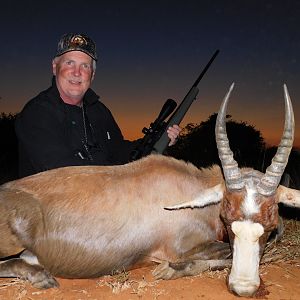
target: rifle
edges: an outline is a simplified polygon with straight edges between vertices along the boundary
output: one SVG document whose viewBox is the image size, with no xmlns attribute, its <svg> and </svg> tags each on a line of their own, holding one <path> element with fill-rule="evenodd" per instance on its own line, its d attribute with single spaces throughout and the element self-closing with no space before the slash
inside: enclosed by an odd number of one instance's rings
<svg viewBox="0 0 300 300">
<path fill-rule="evenodd" d="M 145 134 L 136 148 L 132 152 L 130 156 L 131 161 L 135 160 L 152 153 L 162 154 L 167 147 L 169 142 L 169 140 L 166 129 L 171 126 L 175 124 L 179 125 L 187 111 L 196 97 L 199 91 L 197 86 L 220 51 L 217 49 L 190 89 L 180 104 L 172 115 L 166 123 L 165 119 L 170 115 L 177 105 L 175 101 L 169 98 L 165 103 L 159 115 L 155 121 L 151 123 L 149 128 L 143 128 L 142 132 Z"/>
</svg>

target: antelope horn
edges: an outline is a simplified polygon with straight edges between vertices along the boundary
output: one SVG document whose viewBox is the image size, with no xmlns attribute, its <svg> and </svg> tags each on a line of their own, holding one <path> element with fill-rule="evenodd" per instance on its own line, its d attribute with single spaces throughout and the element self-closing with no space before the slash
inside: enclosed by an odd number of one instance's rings
<svg viewBox="0 0 300 300">
<path fill-rule="evenodd" d="M 257 191 L 261 194 L 265 196 L 269 196 L 275 193 L 276 190 L 288 161 L 289 155 L 293 145 L 294 133 L 294 115 L 292 105 L 286 85 L 284 83 L 285 112 L 285 120 L 284 131 L 279 145 L 276 153 L 272 160 L 271 165 L 267 168 L 265 173 L 257 186 Z"/>
<path fill-rule="evenodd" d="M 233 82 L 229 90 L 226 95 L 222 103 L 217 117 L 215 129 L 216 142 L 218 150 L 219 157 L 221 161 L 223 171 L 227 188 L 232 190 L 241 189 L 244 187 L 244 181 L 243 183 L 241 172 L 236 161 L 234 160 L 232 152 L 230 148 L 226 130 L 226 113 L 227 103 L 234 86 Z"/>
</svg>

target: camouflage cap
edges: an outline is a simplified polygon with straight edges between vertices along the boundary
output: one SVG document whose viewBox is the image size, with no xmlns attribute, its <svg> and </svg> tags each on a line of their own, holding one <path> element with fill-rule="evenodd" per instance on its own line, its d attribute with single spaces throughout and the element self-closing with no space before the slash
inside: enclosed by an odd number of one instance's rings
<svg viewBox="0 0 300 300">
<path fill-rule="evenodd" d="M 82 34 L 68 33 L 69 34 L 64 34 L 61 38 L 58 44 L 57 51 L 55 57 L 59 56 L 71 51 L 80 51 L 85 53 L 90 56 L 90 57 L 96 61 L 97 61 L 96 45 L 93 40 L 86 35 Z"/>
</svg>

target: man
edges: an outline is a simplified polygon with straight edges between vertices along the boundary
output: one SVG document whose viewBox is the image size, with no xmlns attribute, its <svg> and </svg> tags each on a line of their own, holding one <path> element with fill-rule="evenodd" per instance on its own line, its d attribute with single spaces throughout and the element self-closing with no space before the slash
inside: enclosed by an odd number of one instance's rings
<svg viewBox="0 0 300 300">
<path fill-rule="evenodd" d="M 16 132 L 19 143 L 19 173 L 20 177 L 31 175 L 43 171 L 64 166 L 87 165 L 110 165 L 123 164 L 129 162 L 129 155 L 136 145 L 136 142 L 131 142 L 124 139 L 118 126 L 108 108 L 101 102 L 96 94 L 90 87 L 95 75 L 97 56 L 95 43 L 87 35 L 70 33 L 62 36 L 58 44 L 56 55 L 52 62 L 53 75 L 52 86 L 28 102 L 16 120 Z M 180 127 L 175 125 L 167 129 L 170 140 L 170 145 L 174 144 L 180 132 Z"/>
</svg>

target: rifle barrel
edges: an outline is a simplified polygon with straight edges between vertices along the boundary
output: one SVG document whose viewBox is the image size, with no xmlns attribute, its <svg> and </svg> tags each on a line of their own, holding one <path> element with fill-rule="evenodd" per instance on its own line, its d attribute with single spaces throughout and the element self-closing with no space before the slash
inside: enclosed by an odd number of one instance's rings
<svg viewBox="0 0 300 300">
<path fill-rule="evenodd" d="M 168 146 L 169 140 L 168 136 L 166 131 L 169 126 L 173 126 L 175 124 L 179 125 L 184 116 L 192 103 L 195 100 L 199 90 L 197 86 L 202 78 L 205 74 L 212 63 L 220 51 L 218 50 L 217 49 L 194 83 L 191 88 L 175 111 L 169 119 L 168 123 L 165 130 L 161 136 L 156 142 L 153 146 L 152 154 L 153 153 L 163 153 L 163 152 L 166 148 Z"/>
<path fill-rule="evenodd" d="M 214 54 L 213 55 L 210 60 L 204 68 L 197 79 L 196 80 L 194 84 L 193 83 L 193 87 L 197 86 L 198 85 L 200 81 L 203 77 L 214 60 L 218 54 L 219 54 L 220 50 L 216 50 Z"/>
</svg>

